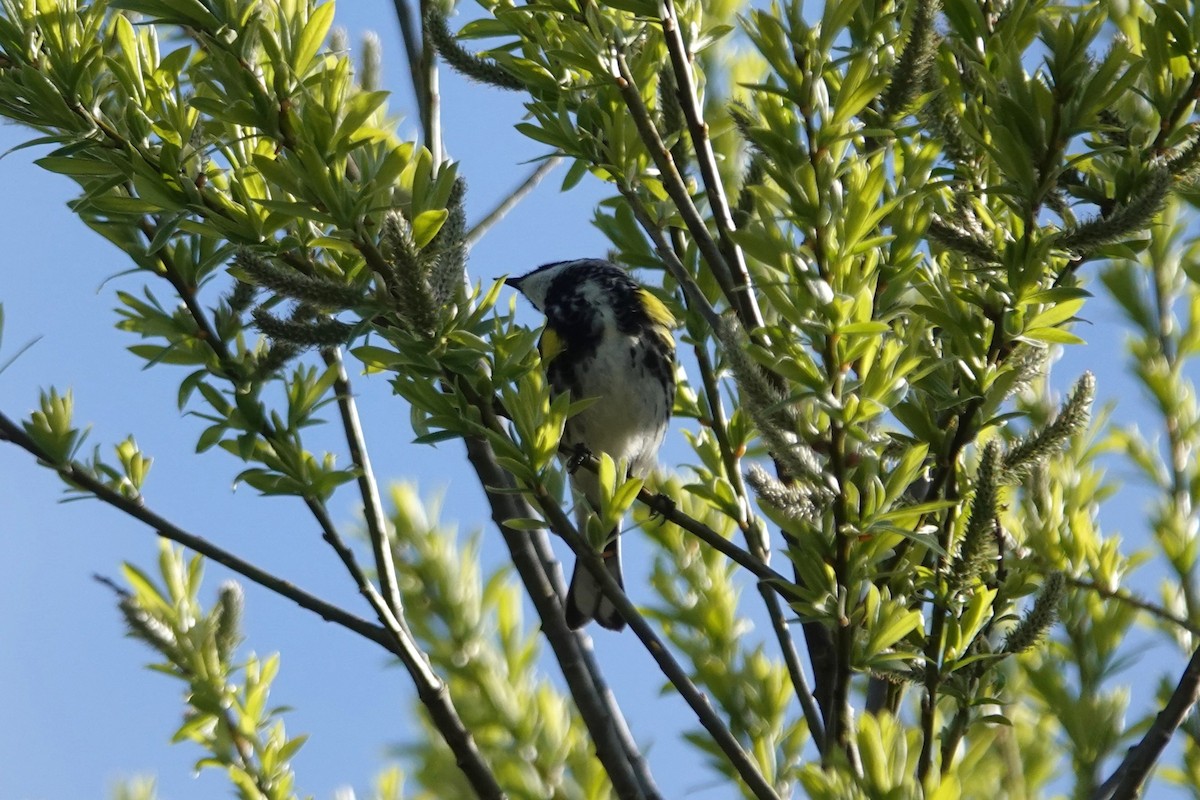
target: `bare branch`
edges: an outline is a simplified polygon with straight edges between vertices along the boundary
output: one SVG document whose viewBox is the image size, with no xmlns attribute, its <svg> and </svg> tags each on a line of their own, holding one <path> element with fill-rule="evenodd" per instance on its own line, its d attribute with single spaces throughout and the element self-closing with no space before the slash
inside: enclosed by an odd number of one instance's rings
<svg viewBox="0 0 1200 800">
<path fill-rule="evenodd" d="M 467 232 L 464 238 L 464 246 L 469 248 L 475 245 L 495 224 L 499 222 L 529 194 L 538 186 L 543 179 L 561 163 L 562 158 L 556 155 L 541 162 L 520 185 L 515 188 L 491 211 L 487 214 Z"/>
<path fill-rule="evenodd" d="M 544 532 L 515 531 L 504 524 L 506 520 L 533 516 L 529 505 L 520 495 L 508 493 L 515 485 L 512 476 L 500 467 L 489 444 L 484 439 L 466 438 L 467 455 L 483 486 L 488 488 L 487 498 L 492 510 L 492 518 L 503 535 L 515 565 L 541 621 L 541 628 L 560 665 L 569 690 L 596 748 L 596 754 L 612 782 L 614 791 L 623 800 L 662 800 L 644 757 L 629 731 L 622 713 L 604 679 L 583 633 L 567 628 L 562 602 L 566 589 Z"/>
<path fill-rule="evenodd" d="M 71 484 L 80 487 L 98 499 L 153 528 L 158 535 L 194 550 L 332 622 L 376 642 L 401 659 L 416 685 L 418 697 L 425 706 L 435 726 L 455 755 L 460 768 L 480 798 L 501 798 L 505 796 L 454 707 L 444 683 L 432 670 L 406 628 L 399 623 L 356 565 L 353 555 L 341 541 L 320 504 L 315 501 L 309 502 L 328 539 L 335 547 L 387 627 L 379 627 L 309 594 L 200 537 L 183 530 L 140 503 L 108 488 L 81 465 L 74 462 L 56 463 L 15 423 L 0 412 L 0 440 L 10 442 L 28 452 Z"/>
<path fill-rule="evenodd" d="M 400 620 L 404 617 L 403 605 L 396 575 L 387 520 L 367 449 L 365 439 L 349 379 L 340 350 L 324 350 L 321 355 L 327 365 L 338 370 L 334 385 L 338 407 L 351 460 L 358 473 L 357 481 L 364 508 L 364 517 L 383 596 L 389 607 Z"/>
<path fill-rule="evenodd" d="M 733 292 L 730 300 L 744 326 L 751 331 L 762 326 L 762 318 L 742 250 L 730 237 L 736 228 L 728 200 L 718 170 L 692 71 L 692 58 L 686 47 L 673 0 L 662 0 L 659 8 L 662 27 L 676 83 L 680 105 L 684 114 L 705 189 L 705 193 L 717 228 L 720 249 L 724 257 L 723 265 L 728 271 L 727 280 Z M 710 262 L 715 270 L 718 265 Z"/>
<path fill-rule="evenodd" d="M 596 579 L 606 597 L 612 602 L 654 659 L 665 676 L 688 704 L 754 796 L 760 800 L 778 800 L 779 796 L 767 781 L 751 758 L 717 714 L 706 697 L 696 686 L 606 568 L 600 555 L 575 528 L 555 500 L 539 487 L 538 505 L 551 527 L 567 544 L 578 560 Z"/>
<path fill-rule="evenodd" d="M 1092 800 L 1125 800 L 1138 797 L 1147 778 L 1173 735 L 1200 697 L 1200 647 L 1192 655 L 1172 695 L 1140 742 L 1129 750 L 1125 758 L 1112 774 L 1091 796 Z"/>
</svg>

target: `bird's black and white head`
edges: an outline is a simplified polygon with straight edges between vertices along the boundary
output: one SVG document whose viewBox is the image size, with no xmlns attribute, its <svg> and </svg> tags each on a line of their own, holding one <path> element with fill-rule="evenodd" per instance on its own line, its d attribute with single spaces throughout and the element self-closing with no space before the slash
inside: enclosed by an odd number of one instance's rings
<svg viewBox="0 0 1200 800">
<path fill-rule="evenodd" d="M 506 280 L 506 284 L 518 290 L 540 311 L 546 315 L 548 326 L 573 337 L 594 336 L 608 330 L 630 335 L 640 335 L 650 329 L 662 329 L 664 338 L 670 340 L 669 329 L 675 326 L 674 318 L 661 302 L 639 284 L 622 268 L 602 259 L 577 259 L 546 264 L 525 275 Z"/>
<path fill-rule="evenodd" d="M 540 311 L 545 312 L 550 298 L 584 293 L 588 284 L 595 283 L 598 290 L 602 284 L 621 283 L 633 283 L 624 270 L 602 259 L 574 259 L 545 264 L 522 276 L 507 279 L 506 284 L 518 290 Z"/>
</svg>

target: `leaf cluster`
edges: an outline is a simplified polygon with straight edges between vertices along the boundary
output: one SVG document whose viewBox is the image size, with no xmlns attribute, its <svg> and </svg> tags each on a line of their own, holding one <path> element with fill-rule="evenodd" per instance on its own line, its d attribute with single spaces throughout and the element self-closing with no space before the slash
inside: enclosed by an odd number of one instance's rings
<svg viewBox="0 0 1200 800">
<path fill-rule="evenodd" d="M 188 711 L 173 740 L 194 742 L 208 753 L 196 763 L 196 769 L 219 769 L 226 774 L 239 797 L 248 800 L 291 800 L 295 798 L 293 773 L 290 762 L 307 737 L 288 737 L 279 711 L 267 706 L 270 689 L 279 667 L 279 655 L 261 659 L 252 655 L 240 664 L 234 661 L 241 641 L 242 590 L 235 582 L 222 585 L 216 602 L 206 610 L 198 599 L 203 570 L 200 556 L 185 559 L 181 550 L 164 543 L 160 550 L 158 581 L 128 563 L 122 569 L 131 590 L 117 590 L 129 634 L 152 648 L 162 660 L 151 668 L 185 683 Z"/>
</svg>

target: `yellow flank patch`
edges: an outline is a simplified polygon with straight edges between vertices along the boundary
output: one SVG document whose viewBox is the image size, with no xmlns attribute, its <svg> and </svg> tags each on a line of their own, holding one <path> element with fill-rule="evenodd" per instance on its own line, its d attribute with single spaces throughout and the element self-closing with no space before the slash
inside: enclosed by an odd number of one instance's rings
<svg viewBox="0 0 1200 800">
<path fill-rule="evenodd" d="M 673 354 L 675 350 L 675 341 L 671 332 L 669 329 L 661 327 L 657 327 L 653 329 L 669 352 Z"/>
<path fill-rule="evenodd" d="M 551 327 L 545 327 L 538 343 L 538 347 L 541 358 L 544 365 L 551 361 L 565 349 L 565 343 L 561 337 Z"/>
<path fill-rule="evenodd" d="M 677 323 L 674 317 L 665 304 L 647 289 L 642 288 L 638 290 L 645 310 L 651 321 L 670 329 L 675 327 Z"/>
</svg>

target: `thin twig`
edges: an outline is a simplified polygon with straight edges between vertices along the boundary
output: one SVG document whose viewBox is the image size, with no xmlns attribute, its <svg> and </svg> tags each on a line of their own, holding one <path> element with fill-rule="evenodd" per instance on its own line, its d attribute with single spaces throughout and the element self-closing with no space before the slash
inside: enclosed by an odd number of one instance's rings
<svg viewBox="0 0 1200 800">
<path fill-rule="evenodd" d="M 403 604 L 396 575 L 387 519 L 367 449 L 366 443 L 348 375 L 339 349 L 322 350 L 322 357 L 328 367 L 338 370 L 334 385 L 338 407 L 351 460 L 358 473 L 357 481 L 364 508 L 363 512 L 383 596 L 398 620 L 403 620 Z"/>
<path fill-rule="evenodd" d="M 598 582 L 604 595 L 616 606 L 619 613 L 655 660 L 665 676 L 697 715 L 699 722 L 709 733 L 754 796 L 760 800 L 778 800 L 778 795 L 723 721 L 718 716 L 706 697 L 696 686 L 606 568 L 600 555 L 575 528 L 554 499 L 540 486 L 535 489 L 538 506 L 553 531 L 562 538 L 575 554 L 578 561 Z"/>
<path fill-rule="evenodd" d="M 508 519 L 532 517 L 531 509 L 523 497 L 508 492 L 516 486 L 512 476 L 500 467 L 489 444 L 484 439 L 467 437 L 465 441 L 468 457 L 487 493 L 493 520 L 503 535 L 518 573 L 539 616 L 542 630 L 561 667 L 567 686 L 596 749 L 596 755 L 608 775 L 617 796 L 623 800 L 662 800 L 644 757 L 630 733 L 620 708 L 607 686 L 583 634 L 567 627 L 562 605 L 565 588 L 544 532 L 515 531 L 504 524 Z"/>
<path fill-rule="evenodd" d="M 853 674 L 851 664 L 855 631 L 852 625 L 853 608 L 858 599 L 851 589 L 850 565 L 853 535 L 849 528 L 846 490 L 848 470 L 846 462 L 847 434 L 844 426 L 832 414 L 829 420 L 829 452 L 826 466 L 831 481 L 839 488 L 832 498 L 831 511 L 835 541 L 833 568 L 836 586 L 837 615 L 833 634 L 835 650 L 835 665 L 830 714 L 826 719 L 827 739 L 825 753 L 827 757 L 836 745 L 845 751 L 856 773 L 862 774 L 851 726 L 850 686 Z M 826 337 L 823 349 L 826 369 L 832 380 L 827 392 L 836 402 L 841 404 L 844 388 L 843 375 L 838 365 L 833 337 Z"/>
<path fill-rule="evenodd" d="M 720 249 L 724 257 L 724 267 L 729 270 L 728 281 L 734 294 L 729 298 L 746 330 L 755 330 L 762 326 L 762 318 L 742 250 L 730 236 L 735 230 L 735 223 L 717 166 L 692 71 L 692 60 L 685 44 L 673 0 L 662 0 L 659 7 L 661 23 L 676 83 L 679 101 L 685 117 L 710 208 L 717 228 Z"/>
<path fill-rule="evenodd" d="M 424 22 L 428 14 L 430 0 L 418 0 L 420 9 L 422 48 L 420 62 L 420 78 L 423 82 L 426 103 L 421 110 L 421 119 L 426 148 L 430 151 L 435 172 L 439 169 L 446 158 L 442 130 L 440 89 L 436 50 L 428 29 Z"/>
<path fill-rule="evenodd" d="M 396 617 L 360 567 L 352 551 L 340 536 L 323 503 L 313 498 L 304 499 L 321 528 L 323 537 L 333 548 L 378 616 L 397 644 L 397 655 L 415 683 L 419 699 L 425 705 L 441 735 L 456 756 L 456 762 L 476 792 L 482 797 L 505 797 L 473 739 L 454 707 L 446 685 L 433 670 L 428 659 L 411 634 L 406 623 Z"/>
<path fill-rule="evenodd" d="M 682 287 L 687 298 L 689 309 L 697 311 L 713 331 L 719 330 L 721 326 L 720 316 L 709 302 L 696 282 L 665 238 L 659 226 L 632 187 L 619 183 L 618 188 L 641 226 L 654 244 L 656 250 L 673 279 Z"/>
<path fill-rule="evenodd" d="M 1181 616 L 1170 611 L 1162 606 L 1155 604 L 1129 592 L 1119 589 L 1111 589 L 1089 580 L 1067 576 L 1067 583 L 1078 588 L 1097 592 L 1101 596 L 1107 599 L 1112 599 L 1143 611 L 1161 620 L 1175 625 L 1196 635 L 1200 636 L 1200 626 Z"/>
<path fill-rule="evenodd" d="M 195 323 L 198 331 L 198 338 L 212 351 L 219 361 L 223 370 L 229 370 L 234 361 L 231 354 L 202 307 L 197 296 L 197 287 L 189 285 L 183 278 L 182 274 L 167 248 L 162 248 L 155 255 L 163 270 L 160 274 L 173 288 Z M 138 220 L 138 227 L 149 245 L 162 229 L 158 219 L 147 216 Z"/>
<path fill-rule="evenodd" d="M 153 528 L 158 535 L 189 548 L 332 622 L 374 641 L 401 659 L 416 685 L 418 695 L 435 726 L 455 755 L 459 767 L 480 797 L 500 799 L 504 795 L 449 698 L 445 684 L 429 667 L 428 662 L 405 627 L 398 622 L 356 564 L 352 554 L 340 540 L 320 505 L 312 500 L 310 505 L 331 540 L 359 583 L 359 587 L 386 625 L 379 627 L 309 594 L 200 537 L 185 531 L 144 506 L 139 500 L 128 498 L 104 485 L 82 466 L 72 461 L 57 463 L 14 422 L 0 412 L 0 440 L 6 440 L 29 452 L 69 483 L 82 488 L 98 499 Z"/>
<path fill-rule="evenodd" d="M 1181 374 L 1179 336 L 1175 332 L 1181 330 L 1174 311 L 1178 295 L 1169 259 L 1155 259 L 1152 275 L 1156 326 L 1147 334 L 1158 347 L 1168 375 L 1175 377 Z M 1191 517 L 1196 513 L 1192 506 L 1192 480 L 1189 474 L 1192 461 L 1192 445 L 1185 427 L 1179 424 L 1173 410 L 1160 401 L 1158 405 L 1163 414 L 1169 459 L 1170 479 L 1166 500 L 1171 513 L 1179 514 L 1181 519 Z M 1196 589 L 1196 566 L 1194 560 L 1187 568 L 1177 569 L 1186 610 L 1189 618 L 1200 618 L 1200 601 Z M 1200 90 L 1200 71 L 1193 77 L 1192 92 Z"/>
<path fill-rule="evenodd" d="M 0 440 L 13 444 L 37 458 L 44 466 L 55 471 L 68 483 L 85 489 L 99 500 L 154 529 L 159 536 L 182 545 L 316 614 L 325 620 L 341 626 L 390 650 L 394 649 L 394 644 L 385 629 L 310 594 L 290 583 L 221 548 L 204 538 L 179 528 L 141 503 L 109 488 L 93 477 L 89 471 L 73 462 L 58 465 L 12 420 L 0 412 Z"/>
<path fill-rule="evenodd" d="M 764 542 L 760 548 L 762 555 L 753 554 L 738 547 L 711 529 L 678 510 L 670 499 L 662 495 L 654 495 L 643 488 L 637 498 L 658 514 L 701 539 L 756 575 L 760 579 L 758 590 L 763 597 L 791 679 L 811 733 L 818 745 L 819 751 L 824 752 L 824 724 L 815 698 L 808 684 L 777 595 L 786 596 L 791 582 L 770 568 L 766 559 L 769 554 Z M 653 220 L 639 197 L 628 187 L 621 185 L 619 189 L 676 281 L 684 288 L 689 308 L 698 310 L 713 330 L 720 326 L 719 318 L 679 259 L 677 252 L 667 241 L 660 227 Z M 744 482 L 734 460 L 727 468 L 741 496 L 745 497 Z M 723 414 L 718 393 L 709 391 L 709 402 L 715 413 Z M 714 430 L 724 429 L 724 423 L 714 420 Z M 726 441 L 722 446 L 723 455 L 730 449 Z"/>
<path fill-rule="evenodd" d="M 723 292 L 751 337 L 769 346 L 769 342 L 758 331 L 762 322 L 740 251 L 736 251 L 736 262 L 744 279 L 741 286 L 735 285 L 732 274 L 719 246 L 714 242 L 696 208 L 669 151 L 665 146 L 642 100 L 624 56 L 618 52 L 613 55 L 615 69 L 614 78 L 646 147 L 659 170 L 659 176 Z M 672 275 L 684 289 L 691 308 L 698 311 L 713 330 L 720 329 L 720 320 L 663 236 L 657 225 L 631 186 L 621 186 L 620 190 Z M 683 63 L 675 69 L 677 84 L 692 87 L 686 96 L 680 95 L 681 106 L 686 110 L 690 103 L 693 142 L 699 140 L 711 152 L 685 53 L 681 37 L 676 43 L 672 57 L 683 54 Z M 821 623 L 811 622 L 804 625 L 818 690 L 830 682 L 822 671 L 822 665 L 835 663 L 827 629 Z M 728 216 L 728 205 L 713 163 L 700 158 L 702 171 L 712 167 L 710 204 L 723 202 Z M 767 371 L 768 380 L 781 388 L 785 383 L 774 371 Z M 792 678 L 804 684 L 802 672 L 792 668 Z M 667 32 L 667 39 L 678 34 L 677 25 L 673 25 L 674 33 Z M 812 730 L 822 730 L 819 722 Z"/>
<path fill-rule="evenodd" d="M 826 736 L 821 713 L 813 693 L 808 684 L 794 639 L 785 619 L 780 596 L 760 582 L 759 591 L 767 607 L 769 617 L 794 689 L 799 700 L 811 737 L 816 745 L 819 753 L 823 755 L 827 746 Z"/>
<path fill-rule="evenodd" d="M 726 476 L 743 505 L 743 513 L 750 518 L 741 523 L 752 554 L 765 564 L 769 564 L 770 552 L 767 536 L 758 518 L 751 514 L 749 497 L 738 456 L 729 440 L 728 423 L 717 383 L 717 377 L 708 353 L 703 345 L 697 344 L 695 351 L 703 385 L 712 417 L 712 428 L 722 455 Z M 804 673 L 791 631 L 787 624 L 777 590 L 760 581 L 758 590 L 764 602 L 793 686 L 801 705 L 810 733 L 822 756 L 826 747 L 824 727 L 819 710 Z"/>
<path fill-rule="evenodd" d="M 359 564 L 357 558 L 341 536 L 323 502 L 315 498 L 304 498 L 305 502 L 321 530 L 323 538 L 333 549 L 354 581 L 359 591 L 372 607 L 384 627 L 393 631 L 407 631 L 407 626 L 400 623 L 398 619 Z M 441 680 L 431 671 L 427 659 L 421 658 L 416 660 L 424 676 L 433 681 Z"/>
<path fill-rule="evenodd" d="M 654 492 L 644 487 L 639 490 L 636 499 L 648 508 L 653 515 L 672 523 L 700 539 L 748 570 L 762 581 L 777 587 L 777 591 L 790 600 L 800 599 L 790 591 L 791 582 L 774 570 L 760 558 L 723 536 L 714 529 L 679 509 L 670 495 Z M 560 452 L 568 454 L 577 461 L 580 468 L 595 472 L 599 469 L 598 459 L 592 454 L 579 454 L 575 449 L 564 445 L 560 447 Z"/>
<path fill-rule="evenodd" d="M 1138 797 L 1148 776 L 1175 732 L 1191 710 L 1200 695 L 1200 647 L 1192 655 L 1172 695 L 1140 742 L 1128 750 L 1126 756 L 1110 777 L 1091 794 L 1091 800 L 1125 800 Z"/>
<path fill-rule="evenodd" d="M 771 586 L 788 600 L 798 599 L 791 590 L 792 582 L 773 569 L 759 558 L 722 535 L 712 528 L 678 509 L 670 496 L 642 488 L 636 498 L 657 516 L 676 525 L 700 539 L 755 575 L 759 580 Z"/>
<path fill-rule="evenodd" d="M 394 0 L 395 14 L 400 27 L 410 79 L 418 109 L 424 109 L 427 102 L 424 96 L 424 84 L 420 67 L 422 57 L 421 44 L 421 37 L 411 10 L 409 0 Z"/>
<path fill-rule="evenodd" d="M 686 186 L 641 97 L 639 89 L 623 54 L 617 51 L 613 56 L 614 80 L 647 150 L 659 171 L 659 176 L 666 191 L 675 205 L 684 223 L 726 297 L 741 317 L 742 310 L 739 306 L 729 267 L 721 250 L 709 231 Z M 752 320 L 743 320 L 746 330 L 754 330 L 762 325 Z"/>
<path fill-rule="evenodd" d="M 531 192 L 538 186 L 543 179 L 561 163 L 563 157 L 556 155 L 541 162 L 520 185 L 515 188 L 491 211 L 466 232 L 462 244 L 468 248 L 474 246 L 488 231 L 494 225 L 499 222 Z"/>
</svg>

